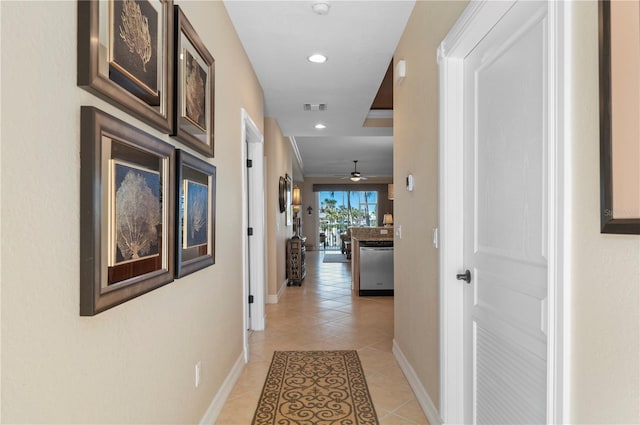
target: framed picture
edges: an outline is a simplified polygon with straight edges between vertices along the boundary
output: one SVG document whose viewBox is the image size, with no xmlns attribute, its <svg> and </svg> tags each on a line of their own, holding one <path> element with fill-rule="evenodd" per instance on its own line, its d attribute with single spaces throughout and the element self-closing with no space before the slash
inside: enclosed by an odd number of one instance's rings
<svg viewBox="0 0 640 425">
<path fill-rule="evenodd" d="M 286 196 L 285 203 L 286 208 L 285 217 L 287 226 L 292 226 L 292 181 L 291 177 L 287 174 L 285 174 L 285 183 L 286 187 L 285 192 Z"/>
<path fill-rule="evenodd" d="M 165 133 L 171 133 L 173 114 L 173 5 L 172 0 L 82 0 L 78 2 L 77 85 L 117 106 Z"/>
<path fill-rule="evenodd" d="M 600 108 L 601 233 L 640 234 L 640 170 L 638 166 L 640 157 L 640 81 L 640 3 L 636 2 L 603 1 L 599 0 L 599 4 Z"/>
<path fill-rule="evenodd" d="M 176 185 L 178 192 L 176 207 L 176 277 L 182 277 L 215 263 L 215 231 L 216 189 L 216 167 L 182 150 L 177 150 Z"/>
<path fill-rule="evenodd" d="M 174 6 L 176 27 L 175 44 L 175 69 L 174 94 L 176 115 L 173 124 L 173 136 L 188 146 L 209 157 L 214 157 L 214 88 L 215 84 L 214 59 L 178 5 Z"/>
<path fill-rule="evenodd" d="M 279 209 L 280 213 L 282 213 L 286 211 L 286 182 L 284 177 L 280 176 L 279 181 Z"/>
<path fill-rule="evenodd" d="M 95 108 L 83 106 L 81 112 L 81 250 L 80 315 L 91 316 L 173 281 L 174 271 L 174 186 L 173 163 L 175 156 L 172 146 L 140 130 Z"/>
</svg>

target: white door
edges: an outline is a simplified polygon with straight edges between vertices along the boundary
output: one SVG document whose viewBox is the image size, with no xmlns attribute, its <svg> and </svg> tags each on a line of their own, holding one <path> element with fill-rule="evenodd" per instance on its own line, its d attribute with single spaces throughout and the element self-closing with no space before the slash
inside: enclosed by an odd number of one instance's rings
<svg viewBox="0 0 640 425">
<path fill-rule="evenodd" d="M 261 133 L 246 111 L 242 108 L 242 124 L 241 131 L 243 147 L 242 165 L 246 170 L 243 176 L 243 191 L 246 197 L 243 201 L 243 284 L 243 300 L 245 316 L 244 343 L 245 361 L 249 360 L 249 331 L 261 331 L 265 328 L 264 310 L 266 285 L 265 258 L 265 184 L 264 161 L 264 141 Z M 249 236 L 249 228 L 252 228 L 252 236 Z M 249 159 L 252 163 L 249 168 Z"/>
<path fill-rule="evenodd" d="M 547 267 L 547 44 L 547 3 L 537 2 L 517 2 L 500 20 L 464 60 L 464 253 L 464 267 L 470 271 L 471 281 L 464 285 L 464 352 L 465 422 L 493 424 L 546 423 L 547 335 L 546 331 Z"/>
<path fill-rule="evenodd" d="M 246 276 L 245 291 L 248 295 L 245 299 L 246 306 L 245 315 L 245 327 L 248 332 L 252 329 L 252 324 L 251 319 L 252 315 L 253 293 L 251 268 L 252 266 L 252 236 L 253 230 L 251 213 L 252 215 L 252 177 L 251 173 L 252 169 L 248 166 L 252 161 L 251 151 L 249 141 L 245 139 L 245 173 L 246 189 L 245 193 L 246 211 L 247 232 L 245 233 L 246 245 L 245 257 L 246 255 L 245 270 Z"/>
</svg>

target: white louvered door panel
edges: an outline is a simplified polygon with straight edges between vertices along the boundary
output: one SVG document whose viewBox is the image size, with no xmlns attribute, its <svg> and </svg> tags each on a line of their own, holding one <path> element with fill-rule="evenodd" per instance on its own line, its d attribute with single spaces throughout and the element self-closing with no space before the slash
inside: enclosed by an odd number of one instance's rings
<svg viewBox="0 0 640 425">
<path fill-rule="evenodd" d="M 547 245 L 547 145 L 546 122 L 547 113 L 546 44 L 547 6 L 545 2 L 517 2 L 465 59 L 464 230 L 464 266 L 471 271 L 472 281 L 465 288 L 465 348 L 466 420 L 470 423 L 493 424 L 546 423 L 546 355 Z"/>
</svg>

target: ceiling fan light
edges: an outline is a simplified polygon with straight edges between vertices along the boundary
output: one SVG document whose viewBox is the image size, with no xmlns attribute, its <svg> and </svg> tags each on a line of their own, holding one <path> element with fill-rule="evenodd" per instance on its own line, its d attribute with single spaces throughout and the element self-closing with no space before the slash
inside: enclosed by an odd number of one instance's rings
<svg viewBox="0 0 640 425">
<path fill-rule="evenodd" d="M 360 175 L 354 175 L 350 177 L 350 180 L 354 182 L 359 182 L 361 179 Z"/>
</svg>

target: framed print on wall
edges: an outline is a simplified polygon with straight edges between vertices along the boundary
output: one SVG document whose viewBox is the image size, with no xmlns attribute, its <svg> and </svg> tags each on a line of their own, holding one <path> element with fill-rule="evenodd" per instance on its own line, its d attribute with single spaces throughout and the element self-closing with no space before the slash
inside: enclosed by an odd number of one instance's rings
<svg viewBox="0 0 640 425">
<path fill-rule="evenodd" d="M 280 176 L 279 179 L 279 209 L 280 213 L 282 213 L 286 211 L 286 182 L 284 177 Z"/>
<path fill-rule="evenodd" d="M 640 82 L 638 76 L 640 72 L 640 6 L 638 2 L 602 1 L 598 1 L 599 11 L 600 99 L 600 161 L 601 183 L 601 233 L 640 234 L 640 170 L 638 166 L 640 159 Z"/>
<path fill-rule="evenodd" d="M 178 5 L 174 6 L 175 14 L 175 77 L 174 85 L 175 113 L 173 125 L 173 136 L 190 147 L 209 157 L 214 157 L 214 110 L 215 84 L 214 59 Z"/>
<path fill-rule="evenodd" d="M 182 150 L 177 150 L 176 157 L 176 186 L 178 192 L 176 206 L 176 277 L 182 277 L 215 263 L 215 221 L 216 199 L 216 167 Z"/>
<path fill-rule="evenodd" d="M 167 134 L 171 132 L 173 115 L 173 0 L 78 0 L 78 37 L 77 85 L 117 106 Z"/>
<path fill-rule="evenodd" d="M 175 156 L 172 146 L 140 130 L 95 108 L 83 106 L 81 110 L 81 247 L 80 316 L 92 316 L 173 281 L 174 261 L 174 186 L 173 163 Z"/>
<path fill-rule="evenodd" d="M 285 183 L 286 187 L 285 192 L 286 196 L 285 203 L 286 210 L 285 215 L 285 221 L 287 226 L 291 226 L 293 222 L 292 219 L 292 181 L 291 177 L 287 174 L 285 174 Z"/>
</svg>

